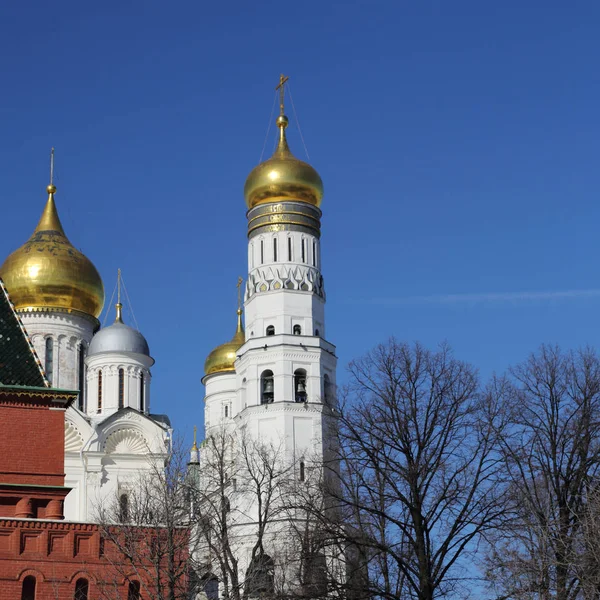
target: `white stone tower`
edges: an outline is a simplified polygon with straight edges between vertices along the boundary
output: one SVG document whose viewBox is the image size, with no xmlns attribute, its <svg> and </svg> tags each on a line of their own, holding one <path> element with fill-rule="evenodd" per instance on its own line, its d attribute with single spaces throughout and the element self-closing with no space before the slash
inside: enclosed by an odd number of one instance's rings
<svg viewBox="0 0 600 600">
<path fill-rule="evenodd" d="M 216 431 L 235 431 L 279 450 L 299 481 L 304 481 L 308 470 L 328 460 L 329 436 L 335 400 L 336 368 L 335 348 L 326 338 L 325 315 L 325 295 L 320 253 L 322 182 L 314 168 L 293 156 L 286 140 L 287 117 L 283 113 L 283 75 L 279 88 L 281 92 L 280 114 L 277 120 L 279 143 L 273 156 L 253 169 L 247 179 L 244 190 L 248 212 L 248 274 L 244 300 L 246 332 L 241 325 L 241 310 L 238 310 L 238 327 L 233 340 L 215 349 L 207 358 L 203 382 L 206 388 L 205 414 L 207 436 Z M 287 525 L 283 521 L 271 526 L 258 555 L 255 546 L 258 510 L 253 499 L 228 492 L 240 563 L 244 565 L 245 575 L 261 572 L 267 580 L 275 576 L 266 574 L 275 568 L 273 558 L 288 541 L 283 533 Z M 247 593 L 267 593 L 262 587 Z M 210 451 L 202 449 L 199 469 L 203 472 L 202 453 Z M 262 566 L 253 566 L 252 561 L 262 561 Z"/>
</svg>

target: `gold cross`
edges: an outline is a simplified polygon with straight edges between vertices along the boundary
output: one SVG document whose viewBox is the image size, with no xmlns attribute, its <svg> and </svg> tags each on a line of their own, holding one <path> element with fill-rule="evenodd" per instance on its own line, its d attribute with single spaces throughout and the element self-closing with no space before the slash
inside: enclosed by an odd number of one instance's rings
<svg viewBox="0 0 600 600">
<path fill-rule="evenodd" d="M 236 285 L 238 293 L 238 310 L 241 309 L 241 286 L 243 282 L 243 281 L 242 277 L 238 277 L 237 285 Z"/>
<path fill-rule="evenodd" d="M 284 89 L 285 83 L 289 80 L 289 76 L 285 76 L 281 73 L 279 83 L 274 90 L 279 90 L 280 94 L 280 115 L 283 116 L 284 114 Z"/>
<path fill-rule="evenodd" d="M 54 161 L 54 148 L 51 148 L 50 165 L 50 185 L 53 185 L 53 181 Z"/>
</svg>

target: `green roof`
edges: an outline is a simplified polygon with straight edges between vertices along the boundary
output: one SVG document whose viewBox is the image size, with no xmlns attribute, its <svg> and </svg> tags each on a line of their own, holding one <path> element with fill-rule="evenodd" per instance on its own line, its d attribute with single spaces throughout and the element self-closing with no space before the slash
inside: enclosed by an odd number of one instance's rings
<svg viewBox="0 0 600 600">
<path fill-rule="evenodd" d="M 0 278 L 0 386 L 32 386 L 47 389 L 48 385 L 38 357 L 18 315 L 10 299 L 6 288 Z"/>
</svg>

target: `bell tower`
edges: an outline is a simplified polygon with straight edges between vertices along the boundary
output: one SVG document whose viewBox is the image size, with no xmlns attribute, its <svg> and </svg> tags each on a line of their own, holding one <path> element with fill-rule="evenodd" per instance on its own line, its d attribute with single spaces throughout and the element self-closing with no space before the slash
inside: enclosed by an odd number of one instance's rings
<svg viewBox="0 0 600 600">
<path fill-rule="evenodd" d="M 237 352 L 238 359 L 235 364 L 236 386 L 239 391 L 237 408 L 248 428 L 261 439 L 274 438 L 283 443 L 291 459 L 298 461 L 314 453 L 319 457 L 323 452 L 324 420 L 333 401 L 336 363 L 335 348 L 326 338 L 325 313 L 325 292 L 320 251 L 322 184 L 320 176 L 312 166 L 296 158 L 290 150 L 286 136 L 288 119 L 284 111 L 284 94 L 287 78 L 282 75 L 278 87 L 280 95 L 280 113 L 276 120 L 279 136 L 278 145 L 273 156 L 253 169 L 246 181 L 244 191 L 248 212 L 248 274 L 245 293 L 246 342 Z"/>
</svg>

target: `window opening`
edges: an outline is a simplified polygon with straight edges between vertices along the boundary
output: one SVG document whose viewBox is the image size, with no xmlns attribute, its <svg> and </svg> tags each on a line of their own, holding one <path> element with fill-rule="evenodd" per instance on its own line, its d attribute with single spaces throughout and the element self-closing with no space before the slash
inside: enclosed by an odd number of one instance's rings
<svg viewBox="0 0 600 600">
<path fill-rule="evenodd" d="M 273 373 L 271 370 L 267 370 L 262 373 L 261 378 L 261 404 L 266 404 L 274 402 L 274 382 Z"/>
<path fill-rule="evenodd" d="M 85 379 L 85 348 L 84 344 L 80 344 L 78 348 L 78 377 L 79 391 L 78 406 L 79 410 L 84 411 L 84 403 Z"/>
<path fill-rule="evenodd" d="M 129 515 L 128 498 L 127 494 L 121 494 L 119 498 L 119 520 L 123 523 L 128 521 Z"/>
<path fill-rule="evenodd" d="M 306 243 L 305 239 L 302 239 L 301 246 L 301 258 L 303 263 L 307 262 L 306 261 L 306 253 L 305 249 L 306 247 Z"/>
<path fill-rule="evenodd" d="M 291 262 L 292 260 L 292 241 L 291 237 L 288 237 L 288 261 Z"/>
<path fill-rule="evenodd" d="M 312 256 L 312 262 L 313 266 L 316 266 L 316 243 L 317 242 L 313 241 L 312 248 L 313 255 Z"/>
<path fill-rule="evenodd" d="M 275 335 L 275 328 L 273 325 L 269 325 L 266 329 L 266 334 L 267 336 L 271 336 Z"/>
<path fill-rule="evenodd" d="M 33 576 L 27 576 L 23 581 L 22 587 L 21 600 L 35 600 L 36 590 L 36 578 Z"/>
<path fill-rule="evenodd" d="M 297 369 L 294 374 L 294 380 L 295 402 L 307 402 L 306 377 L 306 371 L 303 369 Z"/>
<path fill-rule="evenodd" d="M 274 595 L 274 564 L 272 558 L 265 554 L 261 554 L 253 559 L 246 573 L 246 587 L 245 592 L 250 597 Z"/>
<path fill-rule="evenodd" d="M 262 265 L 264 262 L 264 243 L 262 239 L 260 242 L 260 261 Z"/>
<path fill-rule="evenodd" d="M 52 337 L 47 337 L 45 344 L 45 373 L 48 380 L 53 385 L 53 352 L 54 346 Z"/>
<path fill-rule="evenodd" d="M 277 262 L 278 261 L 278 257 L 277 250 L 278 252 L 277 244 L 277 240 L 275 237 L 273 240 L 273 258 L 274 262 Z"/>
<path fill-rule="evenodd" d="M 88 580 L 84 578 L 81 578 L 76 581 L 74 600 L 88 600 L 89 584 Z"/>
<path fill-rule="evenodd" d="M 224 408 L 225 418 L 228 418 L 229 416 L 229 406 L 227 405 L 226 404 Z"/>
<path fill-rule="evenodd" d="M 296 335 L 301 335 L 301 327 L 299 324 L 295 324 L 293 327 L 293 334 Z"/>
<path fill-rule="evenodd" d="M 316 329 L 315 330 L 315 336 L 318 337 L 320 336 L 320 332 L 318 328 Z"/>
<path fill-rule="evenodd" d="M 140 379 L 140 411 L 143 412 L 145 411 L 145 381 L 144 374 L 142 371 Z"/>
<path fill-rule="evenodd" d="M 102 410 L 102 401 L 103 385 L 103 381 L 102 370 L 98 370 L 98 406 L 97 411 L 99 414 Z"/>
<path fill-rule="evenodd" d="M 300 481 L 305 481 L 305 464 L 303 460 L 301 460 L 299 466 L 299 477 Z"/>
<path fill-rule="evenodd" d="M 119 389 L 118 404 L 118 408 L 120 409 L 124 407 L 124 369 L 120 368 L 122 369 L 119 369 Z"/>
<path fill-rule="evenodd" d="M 140 581 L 130 581 L 128 589 L 128 600 L 140 600 Z"/>
<path fill-rule="evenodd" d="M 219 581 L 217 577 L 211 573 L 210 573 L 202 577 L 201 582 L 201 589 L 203 589 L 205 595 L 208 600 L 219 600 L 219 596 L 218 591 Z"/>
<path fill-rule="evenodd" d="M 331 382 L 329 377 L 326 373 L 323 378 L 324 382 L 324 398 L 325 404 L 330 405 L 332 399 L 331 397 L 332 393 L 332 389 Z"/>
</svg>

